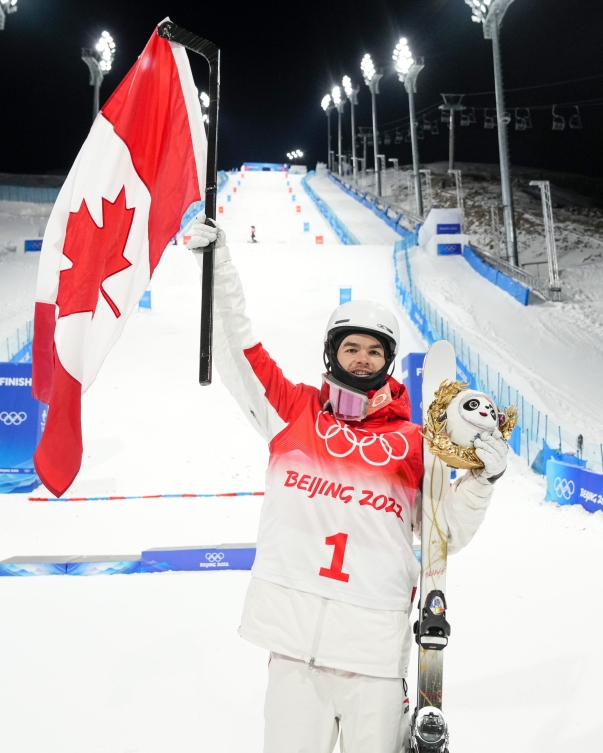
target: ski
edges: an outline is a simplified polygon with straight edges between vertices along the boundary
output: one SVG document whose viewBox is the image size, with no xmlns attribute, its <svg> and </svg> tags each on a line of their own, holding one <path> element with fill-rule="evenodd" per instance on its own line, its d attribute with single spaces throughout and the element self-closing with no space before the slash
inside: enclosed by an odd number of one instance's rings
<svg viewBox="0 0 603 753">
<path fill-rule="evenodd" d="M 419 609 L 419 618 L 413 627 L 419 648 L 417 706 L 411 721 L 411 750 L 415 753 L 448 753 L 448 728 L 442 712 L 443 650 L 447 644 L 450 628 L 446 618 L 446 580 L 448 532 L 443 507 L 444 499 L 450 484 L 450 469 L 440 458 L 432 455 L 424 439 L 423 449 L 424 471 L 422 490 L 421 556 L 421 575 Z M 444 340 L 435 343 L 429 350 L 424 361 L 422 377 L 422 404 L 423 426 L 426 422 L 426 412 L 443 380 L 456 381 L 456 359 L 453 346 Z"/>
</svg>

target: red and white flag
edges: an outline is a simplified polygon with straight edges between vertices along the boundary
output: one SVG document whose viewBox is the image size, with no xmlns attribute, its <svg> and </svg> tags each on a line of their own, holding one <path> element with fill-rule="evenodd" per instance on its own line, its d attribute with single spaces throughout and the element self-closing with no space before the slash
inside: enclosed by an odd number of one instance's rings
<svg viewBox="0 0 603 753">
<path fill-rule="evenodd" d="M 138 60 L 99 113 L 56 201 L 43 239 L 36 298 L 33 351 L 33 393 L 36 398 L 50 405 L 44 434 L 34 456 L 35 467 L 45 486 L 58 497 L 71 485 L 80 468 L 82 456 L 81 396 L 92 384 L 108 352 L 120 336 L 126 320 L 143 295 L 166 246 L 177 233 L 185 210 L 204 195 L 207 143 L 200 108 L 185 48 L 159 37 L 155 32 Z"/>
</svg>

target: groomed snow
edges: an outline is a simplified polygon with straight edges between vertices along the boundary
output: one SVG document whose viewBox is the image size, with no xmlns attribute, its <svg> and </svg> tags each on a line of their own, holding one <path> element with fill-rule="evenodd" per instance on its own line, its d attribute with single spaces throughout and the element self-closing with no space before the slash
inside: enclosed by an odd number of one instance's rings
<svg viewBox="0 0 603 753">
<path fill-rule="evenodd" d="M 236 632 L 249 573 L 175 573 L 84 578 L 0 578 L 0 669 L 0 732 L 3 750 L 17 753 L 163 753 L 167 750 L 261 751 L 267 653 L 239 639 Z M 499 482 L 487 520 L 470 547 L 452 558 L 449 567 L 449 616 L 453 630 L 445 667 L 445 708 L 451 727 L 451 751 L 498 753 L 563 753 L 588 747 L 597 734 L 603 657 L 596 647 L 596 630 L 603 616 L 599 595 L 603 590 L 602 516 L 544 503 L 544 482 L 513 457 L 508 472 Z M 267 450 L 216 377 L 210 389 L 196 384 L 199 296 L 196 264 L 186 248 L 169 247 L 153 279 L 153 312 L 135 312 L 84 401 L 85 465 L 69 494 L 84 495 L 262 490 Z M 339 284 L 352 284 L 355 297 L 371 297 L 395 308 L 390 246 L 342 246 L 333 239 L 318 247 L 298 234 L 300 221 L 310 218 L 313 230 L 322 219 L 304 197 L 300 216 L 287 196 L 284 175 L 248 173 L 230 203 L 222 193 L 225 211 L 221 219 L 242 278 L 255 331 L 292 380 L 319 384 L 323 325 L 338 301 Z M 0 498 L 0 558 L 28 554 L 136 553 L 149 546 L 255 541 L 261 498 L 214 500 L 146 500 L 76 503 L 30 503 L 23 494 Z M 398 309 L 405 350 L 421 350 L 421 343 L 406 316 Z M 252 222 L 262 243 L 254 246 L 245 242 Z"/>
</svg>

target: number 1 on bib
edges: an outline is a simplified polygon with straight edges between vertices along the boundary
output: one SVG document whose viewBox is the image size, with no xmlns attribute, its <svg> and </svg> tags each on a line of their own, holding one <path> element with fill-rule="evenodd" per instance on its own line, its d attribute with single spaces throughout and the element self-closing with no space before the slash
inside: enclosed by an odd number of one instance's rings
<svg viewBox="0 0 603 753">
<path fill-rule="evenodd" d="M 450 470 L 441 459 L 431 454 L 424 439 L 423 446 L 424 473 L 422 487 L 421 551 L 421 576 L 419 610 L 419 619 L 414 627 L 419 650 L 417 706 L 411 722 L 411 750 L 415 753 L 448 753 L 448 728 L 442 712 L 443 650 L 447 644 L 450 628 L 446 619 L 446 579 L 448 531 L 443 507 L 445 497 L 450 485 Z M 443 380 L 456 380 L 456 358 L 452 345 L 446 341 L 438 341 L 428 350 L 423 367 L 422 406 L 423 426 L 426 422 L 426 412 Z"/>
</svg>

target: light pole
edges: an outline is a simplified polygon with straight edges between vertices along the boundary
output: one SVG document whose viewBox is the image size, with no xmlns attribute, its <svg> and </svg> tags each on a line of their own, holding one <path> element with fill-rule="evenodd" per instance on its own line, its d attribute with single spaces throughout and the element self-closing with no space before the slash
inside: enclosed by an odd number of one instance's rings
<svg viewBox="0 0 603 753">
<path fill-rule="evenodd" d="M 110 71 L 115 55 L 115 44 L 113 39 L 107 31 L 103 31 L 99 40 L 94 49 L 86 48 L 82 48 L 81 53 L 81 58 L 88 66 L 90 73 L 90 85 L 94 87 L 93 112 L 93 122 L 98 114 L 100 108 L 99 101 L 100 87 L 105 75 Z"/>
<path fill-rule="evenodd" d="M 472 9 L 472 20 L 477 23 L 483 23 L 484 38 L 492 40 L 494 64 L 496 103 L 498 127 L 499 152 L 504 221 L 506 242 L 507 257 L 515 266 L 519 266 L 516 231 L 514 222 L 513 203 L 510 174 L 507 133 L 507 126 L 508 120 L 505 110 L 499 35 L 504 15 L 513 0 L 464 0 Z"/>
<path fill-rule="evenodd" d="M 342 164 L 342 116 L 345 100 L 341 95 L 340 87 L 335 86 L 332 91 L 332 99 L 338 113 L 338 173 L 341 177 L 343 175 Z"/>
<path fill-rule="evenodd" d="M 357 180 L 357 169 L 356 146 L 355 117 L 355 107 L 357 104 L 357 96 L 359 91 L 359 87 L 354 87 L 349 76 L 344 76 L 342 82 L 345 93 L 350 102 L 351 108 L 351 124 L 352 146 L 352 155 L 353 177 L 355 183 Z"/>
<path fill-rule="evenodd" d="M 287 158 L 292 162 L 299 158 L 303 157 L 303 152 L 300 150 L 294 150 L 294 151 L 287 153 Z"/>
<path fill-rule="evenodd" d="M 376 190 L 377 196 L 381 197 L 381 175 L 378 156 L 378 137 L 377 126 L 376 103 L 376 96 L 379 92 L 379 82 L 383 75 L 382 73 L 378 73 L 375 68 L 369 54 L 365 54 L 361 62 L 361 68 L 364 80 L 371 93 L 372 103 L 373 144 L 374 148 L 374 166 L 377 183 Z"/>
<path fill-rule="evenodd" d="M 0 0 L 0 30 L 3 30 L 5 26 L 5 16 L 17 12 L 17 4 L 18 0 Z"/>
<path fill-rule="evenodd" d="M 416 117 L 415 113 L 414 96 L 416 92 L 416 80 L 424 65 L 422 58 L 415 60 L 412 55 L 406 38 L 401 38 L 393 53 L 394 66 L 400 80 L 403 84 L 408 94 L 410 117 L 411 140 L 412 144 L 413 175 L 415 190 L 415 201 L 418 215 L 423 218 L 423 206 L 420 176 Z"/>
<path fill-rule="evenodd" d="M 331 171 L 332 170 L 331 157 L 331 135 L 330 112 L 334 109 L 332 104 L 330 95 L 326 94 L 321 101 L 321 105 L 327 116 L 328 130 L 328 143 L 327 162 L 328 170 Z"/>
</svg>

